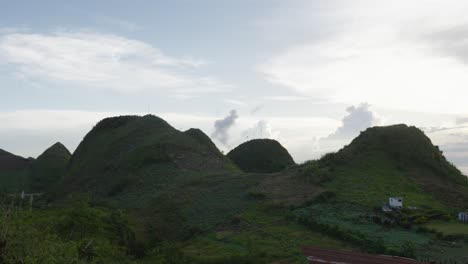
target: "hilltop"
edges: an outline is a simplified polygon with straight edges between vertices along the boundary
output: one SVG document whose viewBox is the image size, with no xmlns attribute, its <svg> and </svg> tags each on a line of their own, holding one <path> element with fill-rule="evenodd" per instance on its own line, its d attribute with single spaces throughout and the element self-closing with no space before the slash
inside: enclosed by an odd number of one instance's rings
<svg viewBox="0 0 468 264">
<path fill-rule="evenodd" d="M 152 184 L 161 180 L 165 181 L 183 172 L 191 172 L 208 173 L 218 171 L 229 171 L 235 168 L 233 164 L 226 158 L 222 154 L 205 134 L 201 130 L 193 129 L 183 132 L 175 129 L 162 119 L 152 115 L 144 116 L 123 116 L 107 118 L 99 122 L 85 137 L 71 157 L 69 167 L 69 174 L 62 184 L 65 190 L 72 191 L 87 191 L 101 197 L 112 196 L 132 188 L 136 190 L 143 185 Z"/>
<path fill-rule="evenodd" d="M 65 146 L 59 142 L 58 142 L 53 145 L 47 149 L 32 162 L 30 182 L 30 190 L 36 192 L 42 192 L 47 190 L 57 183 L 60 179 L 66 175 L 67 166 L 71 156 L 71 154 Z"/>
<path fill-rule="evenodd" d="M 289 153 L 278 141 L 270 139 L 254 139 L 241 144 L 229 152 L 227 155 L 235 164 L 245 172 L 266 173 L 278 172 L 296 164 Z"/>
</svg>

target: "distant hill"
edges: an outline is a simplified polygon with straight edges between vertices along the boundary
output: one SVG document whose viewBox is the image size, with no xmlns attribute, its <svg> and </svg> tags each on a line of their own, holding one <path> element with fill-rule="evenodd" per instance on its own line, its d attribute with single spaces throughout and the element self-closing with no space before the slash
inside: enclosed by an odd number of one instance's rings
<svg viewBox="0 0 468 264">
<path fill-rule="evenodd" d="M 230 151 L 227 155 L 239 168 L 246 172 L 266 173 L 279 172 L 295 164 L 294 160 L 288 152 L 278 141 L 270 139 L 254 139 L 242 144 Z"/>
<path fill-rule="evenodd" d="M 21 157 L 8 152 L 4 150 L 0 149 L 0 191 L 11 192 L 19 192 L 27 188 L 30 169 L 32 162 L 32 160 Z"/>
<path fill-rule="evenodd" d="M 325 155 L 315 166 L 327 175 L 322 179 L 323 184 L 336 192 L 338 196 L 345 200 L 368 205 L 378 205 L 385 202 L 389 196 L 405 196 L 406 205 L 413 205 L 442 208 L 446 206 L 454 208 L 468 208 L 468 180 L 457 168 L 447 161 L 443 154 L 419 128 L 402 125 L 394 125 L 382 127 L 372 127 L 363 132 L 349 144 L 336 153 Z"/>
<path fill-rule="evenodd" d="M 0 172 L 9 171 L 28 168 L 31 164 L 30 160 L 27 159 L 13 154 L 1 149 L 0 150 Z"/>
<path fill-rule="evenodd" d="M 59 142 L 57 142 L 42 153 L 37 159 L 32 162 L 32 168 L 30 180 L 31 191 L 40 192 L 45 191 L 58 182 L 60 178 L 64 177 L 66 174 L 67 166 L 71 156 L 71 154 L 65 146 Z"/>
<path fill-rule="evenodd" d="M 66 191 L 88 191 L 98 196 L 105 197 L 115 195 L 129 189 L 139 190 L 161 180 L 167 180 L 167 177 L 176 177 L 175 175 L 182 172 L 192 172 L 205 173 L 216 171 L 230 170 L 234 168 L 233 164 L 225 157 L 221 153 L 206 135 L 201 130 L 191 129 L 185 132 L 178 131 L 161 118 L 151 115 L 144 116 L 123 116 L 107 118 L 99 122 L 85 137 L 71 157 L 68 177 L 63 181 L 62 185 Z"/>
</svg>

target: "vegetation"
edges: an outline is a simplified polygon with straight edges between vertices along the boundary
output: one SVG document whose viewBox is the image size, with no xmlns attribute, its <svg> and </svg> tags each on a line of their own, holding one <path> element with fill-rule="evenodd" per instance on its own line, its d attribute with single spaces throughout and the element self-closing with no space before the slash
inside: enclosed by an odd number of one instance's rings
<svg viewBox="0 0 468 264">
<path fill-rule="evenodd" d="M 305 259 L 300 250 L 303 245 L 397 255 L 432 261 L 467 261 L 468 243 L 464 225 L 454 221 L 456 210 L 464 206 L 468 189 L 466 181 L 457 169 L 447 162 L 441 153 L 420 130 L 402 125 L 370 128 L 339 152 L 325 155 L 320 159 L 296 165 L 288 153 L 278 142 L 270 140 L 253 140 L 238 147 L 225 157 L 201 130 L 193 129 L 180 132 L 158 117 L 149 115 L 107 118 L 98 123 L 87 135 L 72 156 L 61 143 L 54 145 L 33 161 L 0 151 L 0 208 L 0 263 L 284 263 L 304 263 Z M 380 210 L 390 196 L 403 196 L 405 206 L 415 206 L 415 210 L 406 209 L 385 213 Z M 31 207 L 29 196 L 22 199 L 18 194 L 22 191 L 46 192 L 44 196 L 35 197 Z"/>
</svg>

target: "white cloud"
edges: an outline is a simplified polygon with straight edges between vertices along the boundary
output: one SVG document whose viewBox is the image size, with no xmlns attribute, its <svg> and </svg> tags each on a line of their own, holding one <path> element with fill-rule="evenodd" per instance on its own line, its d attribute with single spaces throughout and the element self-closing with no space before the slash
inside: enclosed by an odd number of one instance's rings
<svg viewBox="0 0 468 264">
<path fill-rule="evenodd" d="M 232 87 L 223 83 L 211 76 L 199 76 L 191 73 L 204 64 L 204 61 L 190 58 L 179 58 L 166 55 L 160 50 L 142 41 L 130 39 L 115 35 L 92 32 L 57 32 L 52 34 L 11 33 L 0 36 L 0 58 L 5 62 L 15 66 L 16 73 L 23 77 L 55 82 L 62 82 L 76 86 L 82 86 L 113 90 L 121 92 L 132 92 L 141 90 L 162 89 L 181 94 L 188 94 L 221 91 Z"/>
<path fill-rule="evenodd" d="M 347 107 L 346 109 L 347 115 L 342 118 L 341 125 L 337 126 L 335 130 L 326 136 L 317 139 L 316 144 L 317 152 L 323 154 L 330 152 L 336 152 L 346 144 L 349 144 L 360 132 L 365 130 L 370 127 L 382 124 L 382 118 L 375 112 L 371 108 L 369 104 L 365 103 L 358 104 L 360 105 Z"/>
<path fill-rule="evenodd" d="M 282 95 L 280 96 L 267 96 L 262 99 L 266 100 L 275 101 L 279 101 L 290 102 L 307 100 L 309 98 L 302 96 L 286 95 Z"/>
<path fill-rule="evenodd" d="M 325 37 L 308 40 L 289 47 L 261 65 L 260 70 L 270 82 L 286 86 L 304 95 L 328 100 L 337 103 L 355 104 L 366 101 L 380 107 L 416 111 L 443 113 L 467 113 L 465 100 L 468 96 L 468 62 L 468 50 L 467 46 L 468 32 L 464 26 L 468 25 L 468 18 L 465 14 L 468 10 L 468 3 L 461 1 L 436 1 L 432 0 L 412 1 L 369 1 L 327 1 L 327 14 L 321 14 L 321 18 L 329 16 L 319 24 L 326 29 L 340 27 Z M 305 14 L 314 13 L 309 4 L 304 4 L 303 8 L 310 11 Z"/>
<path fill-rule="evenodd" d="M 225 99 L 224 101 L 232 105 L 238 106 L 239 107 L 243 107 L 248 105 L 244 102 L 239 100 L 233 99 Z"/>
<path fill-rule="evenodd" d="M 370 105 L 366 103 L 362 103 L 357 106 L 351 106 L 345 109 L 348 114 L 342 119 L 342 125 L 336 129 L 336 131 L 328 136 L 327 139 L 341 139 L 348 140 L 358 136 L 360 132 L 372 126 L 381 125 L 381 119 L 378 114 L 374 112 L 370 109 Z"/>
<path fill-rule="evenodd" d="M 218 119 L 214 121 L 214 125 L 215 131 L 212 133 L 211 138 L 221 143 L 226 146 L 227 146 L 230 140 L 230 135 L 229 130 L 235 125 L 236 121 L 239 117 L 236 110 L 231 110 L 228 115 L 221 119 Z"/>
<path fill-rule="evenodd" d="M 276 130 L 273 130 L 273 129 L 270 123 L 265 120 L 259 120 L 254 126 L 250 127 L 242 132 L 241 137 L 241 141 L 248 141 L 254 139 L 265 139 L 263 138 L 274 139 L 279 140 L 280 132 Z"/>
</svg>

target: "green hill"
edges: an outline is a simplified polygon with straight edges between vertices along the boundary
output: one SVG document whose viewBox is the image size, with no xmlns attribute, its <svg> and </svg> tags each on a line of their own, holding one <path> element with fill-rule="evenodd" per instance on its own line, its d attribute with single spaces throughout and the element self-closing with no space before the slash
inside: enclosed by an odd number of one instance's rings
<svg viewBox="0 0 468 264">
<path fill-rule="evenodd" d="M 67 167 L 71 154 L 65 146 L 61 143 L 57 142 L 42 153 L 37 159 L 32 162 L 32 167 L 30 181 L 31 186 L 30 190 L 36 192 L 42 192 L 48 190 L 52 186 L 56 184 L 66 173 Z"/>
<path fill-rule="evenodd" d="M 448 207 L 455 208 L 466 208 L 468 204 L 468 180 L 459 170 L 446 160 L 443 154 L 419 128 L 402 125 L 395 125 L 383 127 L 372 127 L 363 132 L 349 144 L 336 153 L 325 155 L 319 162 L 311 162 L 305 170 L 315 180 L 335 192 L 340 199 L 365 205 L 376 206 L 386 202 L 389 196 L 404 196 L 406 204 L 423 207 L 442 208 Z"/>
<path fill-rule="evenodd" d="M 295 164 L 291 156 L 288 152 L 278 141 L 270 139 L 254 139 L 242 144 L 230 151 L 227 155 L 231 160 L 245 172 L 266 173 L 277 172 L 281 171 Z"/>
<path fill-rule="evenodd" d="M 107 118 L 99 122 L 85 137 L 73 154 L 70 163 L 69 174 L 62 184 L 66 191 L 88 191 L 99 197 L 113 196 L 126 190 L 143 188 L 169 180 L 182 172 L 191 173 L 207 173 L 219 171 L 228 171 L 234 168 L 231 162 L 221 154 L 208 137 L 199 130 L 192 129 L 185 132 L 177 131 L 164 120 L 152 115 L 144 116 L 124 116 Z"/>
</svg>

